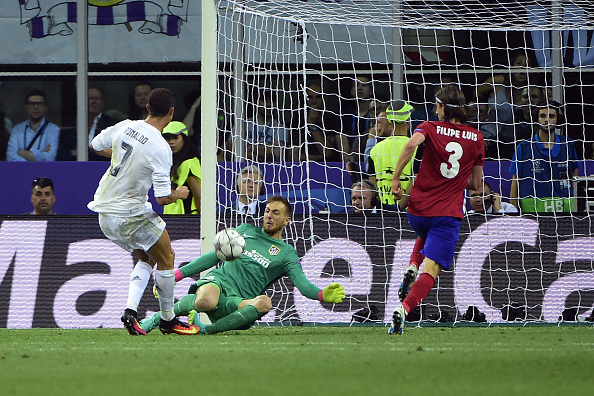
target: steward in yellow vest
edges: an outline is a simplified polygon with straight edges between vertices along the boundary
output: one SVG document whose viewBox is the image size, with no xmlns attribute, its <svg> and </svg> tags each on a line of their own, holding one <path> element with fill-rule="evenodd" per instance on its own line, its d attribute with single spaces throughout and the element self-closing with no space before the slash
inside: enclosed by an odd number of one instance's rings
<svg viewBox="0 0 594 396">
<path fill-rule="evenodd" d="M 192 143 L 188 137 L 188 129 L 182 122 L 172 121 L 163 130 L 162 134 L 172 150 L 173 154 L 173 165 L 171 171 L 171 177 L 172 187 L 176 187 L 186 185 L 190 191 L 189 196 L 184 200 L 180 199 L 168 205 L 164 206 L 163 214 L 198 214 L 200 211 L 200 199 L 201 167 L 199 159 L 200 153 L 196 145 Z"/>
<path fill-rule="evenodd" d="M 393 174 L 400 155 L 404 147 L 409 140 L 409 122 L 413 107 L 404 101 L 397 101 L 393 106 L 396 110 L 389 108 L 377 116 L 376 129 L 378 136 L 378 143 L 371 149 L 368 167 L 369 179 L 377 185 L 379 198 L 386 210 L 404 210 L 408 202 L 407 196 L 396 202 L 391 191 Z M 405 167 L 402 173 L 401 182 L 404 191 L 408 191 L 412 182 L 413 168 L 413 159 Z"/>
</svg>

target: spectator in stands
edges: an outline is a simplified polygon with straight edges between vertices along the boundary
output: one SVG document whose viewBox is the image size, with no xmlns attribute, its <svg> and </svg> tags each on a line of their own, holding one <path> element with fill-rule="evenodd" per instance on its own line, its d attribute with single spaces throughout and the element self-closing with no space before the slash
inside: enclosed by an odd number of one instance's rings
<svg viewBox="0 0 594 396">
<path fill-rule="evenodd" d="M 546 87 L 544 90 L 546 98 L 549 102 L 553 101 L 553 92 L 552 87 Z"/>
<path fill-rule="evenodd" d="M 487 98 L 480 98 L 475 102 L 469 103 L 467 108 L 468 112 L 468 117 L 467 124 L 480 131 L 485 136 L 494 136 L 496 133 L 496 126 L 494 121 L 492 121 L 492 109 L 487 102 Z M 489 142 L 485 141 L 485 149 L 488 149 Z"/>
<path fill-rule="evenodd" d="M 191 142 L 201 149 L 201 108 L 202 102 L 200 88 L 186 92 L 184 95 L 184 103 L 187 110 L 182 121 L 188 128 L 188 135 Z M 229 110 L 225 108 L 226 104 L 225 98 L 222 94 L 219 98 L 219 103 L 222 103 L 222 107 L 219 107 L 217 122 L 217 132 L 218 138 L 217 147 L 219 147 L 217 154 L 218 161 L 232 161 L 233 159 L 230 145 L 225 142 L 230 139 L 231 127 L 226 116 Z"/>
<path fill-rule="evenodd" d="M 246 155 L 249 160 L 260 162 L 265 162 L 284 161 L 286 158 L 286 145 L 288 137 L 288 133 L 279 116 L 277 102 L 271 90 L 265 90 L 259 94 L 256 111 L 253 117 L 250 117 L 247 122 L 245 131 L 247 140 Z"/>
<path fill-rule="evenodd" d="M 521 90 L 528 84 L 528 73 L 523 70 L 515 70 L 509 78 L 509 74 L 500 74 L 487 78 L 484 83 L 477 88 L 476 98 L 487 97 L 490 105 L 493 109 L 491 121 L 496 122 L 496 128 L 491 136 L 483 133 L 486 144 L 486 158 L 511 158 L 514 147 L 514 113 L 519 107 L 521 100 Z M 511 67 L 521 69 L 529 67 L 528 58 L 525 52 L 519 52 L 512 55 L 512 62 Z"/>
<path fill-rule="evenodd" d="M 262 217 L 267 203 L 258 199 L 265 194 L 264 179 L 261 171 L 259 167 L 254 165 L 248 165 L 240 170 L 236 177 L 235 183 L 237 196 L 231 205 L 221 210 L 221 214 L 224 216 L 238 215 L 245 216 L 247 215 L 256 218 Z"/>
<path fill-rule="evenodd" d="M 94 137 L 104 129 L 117 123 L 117 120 L 103 113 L 104 104 L 103 93 L 98 87 L 90 87 L 88 90 L 88 126 L 88 142 L 90 143 Z M 109 161 L 109 158 L 101 156 L 89 148 L 88 153 L 88 161 Z M 74 156 L 76 156 L 76 152 L 73 152 Z"/>
<path fill-rule="evenodd" d="M 351 182 L 354 183 L 362 180 L 368 178 L 368 161 L 371 150 L 376 144 L 378 140 L 378 135 L 377 120 L 380 113 L 385 112 L 388 107 L 388 104 L 380 101 L 374 101 L 370 104 L 369 115 L 373 117 L 370 123 L 371 127 L 367 132 L 365 147 L 362 158 L 364 162 L 362 167 L 359 166 L 359 163 L 354 161 L 355 157 L 349 156 L 349 161 L 344 165 L 351 178 Z"/>
<path fill-rule="evenodd" d="M 416 84 L 412 83 L 407 86 L 408 103 L 414 107 L 414 109 L 411 114 L 411 129 L 413 130 L 421 123 L 425 121 L 434 121 L 439 120 L 435 114 L 433 103 L 431 101 L 427 101 L 425 93 L 426 85 L 424 84 Z"/>
<path fill-rule="evenodd" d="M 90 87 L 88 90 L 88 117 L 87 121 L 88 135 L 88 143 L 104 129 L 110 126 L 115 125 L 118 121 L 114 118 L 108 115 L 103 112 L 104 103 L 102 91 L 96 87 Z M 60 138 L 60 144 L 57 156 L 57 160 L 62 161 L 76 161 L 78 153 L 77 150 L 77 127 L 65 127 L 61 129 Z M 88 161 L 109 161 L 109 158 L 99 155 L 88 147 Z"/>
<path fill-rule="evenodd" d="M 0 96 L 0 114 L 3 114 L 3 119 L 0 124 L 1 125 L 3 125 L 6 129 L 9 135 L 11 134 L 13 127 L 13 123 L 11 119 L 6 116 L 6 112 L 2 109 L 2 99 L 3 95 L 1 93 Z"/>
<path fill-rule="evenodd" d="M 130 107 L 128 118 L 131 120 L 145 119 L 148 115 L 148 111 L 146 107 L 148 103 L 148 99 L 151 92 L 154 86 L 148 81 L 143 80 L 136 83 L 134 87 L 133 92 L 129 99 L 129 109 Z"/>
<path fill-rule="evenodd" d="M 172 121 L 164 127 L 162 134 L 172 150 L 173 156 L 173 164 L 171 170 L 171 180 L 172 188 L 175 189 L 181 186 L 186 186 L 189 190 L 189 195 L 184 199 L 180 199 L 163 207 L 163 214 L 199 214 L 201 206 L 201 174 L 200 153 L 198 147 L 188 138 L 188 130 L 185 124 L 178 121 Z"/>
<path fill-rule="evenodd" d="M 377 185 L 380 200 L 385 210 L 404 210 L 408 201 L 407 194 L 396 203 L 392 191 L 392 176 L 403 148 L 410 139 L 409 134 L 409 122 L 413 107 L 405 101 L 398 100 L 384 112 L 380 113 L 377 120 L 378 143 L 371 149 L 368 167 L 371 182 Z M 413 160 L 411 160 L 402 171 L 400 180 L 403 189 L 408 194 L 412 182 L 413 168 Z"/>
<path fill-rule="evenodd" d="M 377 193 L 377 189 L 374 183 L 366 179 L 360 181 L 353 184 L 350 191 L 352 208 L 352 212 L 355 214 L 374 214 L 381 210 L 381 203 L 378 198 Z"/>
<path fill-rule="evenodd" d="M 555 133 L 556 129 L 561 127 L 565 122 L 560 103 L 554 101 L 550 102 L 543 100 L 536 105 L 533 116 L 538 124 L 538 131 L 530 140 L 521 142 L 517 147 L 510 166 L 510 171 L 513 175 L 510 195 L 512 204 L 523 211 L 529 213 L 540 212 L 567 212 L 572 210 L 574 193 L 571 179 L 578 174 L 577 158 L 574 141 L 568 137 Z"/>
<path fill-rule="evenodd" d="M 188 110 L 184 116 L 182 121 L 188 128 L 188 135 L 193 143 L 200 148 L 201 144 L 201 113 L 200 115 L 201 99 L 200 90 L 196 89 L 188 92 L 184 96 L 184 102 Z"/>
<path fill-rule="evenodd" d="M 28 120 L 14 126 L 8 144 L 6 155 L 7 161 L 55 161 L 58 149 L 60 134 L 60 128 L 45 118 L 47 110 L 47 104 L 46 95 L 41 90 L 35 89 L 27 94 L 25 100 L 25 110 L 28 115 Z"/>
<path fill-rule="evenodd" d="M 348 137 L 344 134 L 339 133 L 339 119 L 334 113 L 327 111 L 321 86 L 316 83 L 310 85 L 306 88 L 307 100 L 306 104 L 307 114 L 307 119 L 305 125 L 308 130 L 304 133 L 302 128 L 294 128 L 300 135 L 294 137 L 293 145 L 298 151 L 298 158 L 302 161 L 309 160 L 313 161 L 338 162 L 344 162 L 348 161 L 349 145 Z M 307 136 L 307 140 L 306 144 L 302 144 L 301 136 Z M 298 125 L 304 125 L 304 123 L 298 121 Z"/>
<path fill-rule="evenodd" d="M 489 184 L 485 180 L 482 187 L 477 190 L 469 190 L 470 204 L 472 209 L 467 212 L 469 214 L 473 213 L 490 214 L 518 213 L 517 207 L 501 200 L 501 196 L 497 193 L 493 193 Z"/>
<path fill-rule="evenodd" d="M 374 93 L 372 83 L 368 77 L 359 76 L 353 79 L 350 94 L 352 98 L 350 102 L 350 106 L 342 117 L 342 132 L 348 136 L 351 151 L 350 160 L 356 163 L 362 162 L 362 157 L 370 128 L 374 119 L 369 109 L 374 101 Z"/>
<path fill-rule="evenodd" d="M 368 132 L 366 144 L 364 152 L 364 156 L 365 172 L 368 172 L 367 166 L 369 157 L 371 150 L 377 143 L 380 138 L 378 130 L 378 118 L 381 113 L 385 112 L 388 108 L 388 104 L 379 101 L 375 101 L 371 104 L 370 111 L 370 115 L 374 116 L 372 126 Z"/>
<path fill-rule="evenodd" d="M 34 215 L 54 215 L 53 209 L 56 199 L 54 192 L 54 185 L 52 179 L 45 177 L 37 178 L 32 182 L 32 191 L 31 200 L 34 210 L 29 214 Z"/>
<path fill-rule="evenodd" d="M 521 94 L 520 109 L 516 110 L 515 115 L 515 133 L 514 133 L 516 141 L 531 139 L 535 132 L 534 124 L 537 122 L 532 117 L 534 106 L 543 99 L 543 93 L 541 88 L 533 86 L 522 88 Z"/>
<path fill-rule="evenodd" d="M 6 154 L 8 143 L 10 137 L 10 133 L 7 127 L 5 113 L 4 111 L 0 110 L 0 161 L 6 161 Z"/>
</svg>

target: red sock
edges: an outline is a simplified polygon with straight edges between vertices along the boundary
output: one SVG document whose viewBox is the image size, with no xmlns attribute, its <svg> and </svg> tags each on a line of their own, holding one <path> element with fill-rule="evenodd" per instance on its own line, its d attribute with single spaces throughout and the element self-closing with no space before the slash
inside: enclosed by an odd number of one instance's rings
<svg viewBox="0 0 594 396">
<path fill-rule="evenodd" d="M 410 264 L 414 264 L 419 268 L 425 257 L 420 251 L 424 248 L 425 240 L 421 238 L 418 238 L 415 243 L 412 254 L 411 253 L 410 260 Z"/>
<path fill-rule="evenodd" d="M 422 273 L 416 281 L 412 285 L 409 293 L 402 303 L 402 304 L 406 311 L 408 313 L 417 307 L 424 298 L 428 295 L 432 288 L 435 282 L 435 278 L 431 275 L 426 273 Z"/>
</svg>

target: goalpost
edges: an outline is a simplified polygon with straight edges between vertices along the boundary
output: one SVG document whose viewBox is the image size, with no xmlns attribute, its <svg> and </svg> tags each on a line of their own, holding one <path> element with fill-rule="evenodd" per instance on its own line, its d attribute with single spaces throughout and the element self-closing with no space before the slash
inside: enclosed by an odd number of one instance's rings
<svg viewBox="0 0 594 396">
<path fill-rule="evenodd" d="M 545 4 L 534 1 L 402 1 L 386 0 L 232 1 L 216 1 L 217 32 L 203 32 L 203 39 L 216 54 L 203 47 L 203 68 L 208 60 L 210 74 L 203 73 L 203 110 L 204 133 L 215 129 L 213 116 L 218 124 L 216 141 L 203 146 L 203 167 L 216 171 L 216 185 L 210 190 L 219 206 L 229 205 L 236 197 L 235 174 L 247 164 L 259 166 L 266 180 L 264 197 L 280 193 L 294 204 L 295 216 L 284 237 L 297 247 L 307 277 L 321 287 L 335 280 L 345 285 L 348 299 L 342 304 L 332 306 L 305 299 L 285 278 L 275 284 L 271 296 L 276 308 L 261 321 L 350 322 L 353 314 L 365 307 L 376 313 L 378 322 L 388 322 L 397 303 L 397 293 L 415 238 L 403 213 L 351 214 L 350 186 L 365 174 L 365 147 L 375 116 L 373 111 L 402 98 L 414 106 L 413 126 L 433 116 L 434 91 L 445 83 L 457 83 L 477 109 L 477 124 L 489 146 L 484 178 L 506 203 L 510 199 L 510 159 L 516 145 L 524 138 L 515 126 L 524 123 L 530 132 L 536 123 L 527 110 L 537 96 L 562 103 L 565 117 L 562 133 L 576 141 L 581 181 L 575 181 L 570 212 L 514 216 L 465 216 L 452 272 L 443 272 L 421 309 L 419 320 L 457 322 L 473 306 L 483 313 L 489 323 L 513 320 L 556 322 L 562 316 L 585 319 L 591 315 L 594 302 L 594 239 L 590 237 L 591 229 L 588 181 L 591 173 L 593 108 L 594 54 L 592 43 L 593 17 L 586 2 L 555 1 Z M 203 216 L 202 234 L 243 221 L 241 217 L 214 217 L 214 200 L 206 203 L 210 216 Z M 320 136 L 310 115 L 316 89 L 322 96 L 325 117 Z M 251 139 L 259 133 L 269 136 L 266 145 L 258 145 Z M 501 92 L 498 104 L 488 97 L 492 91 Z M 356 165 L 357 171 L 346 172 L 346 162 Z M 506 107 L 513 110 L 511 118 L 504 118 Z M 490 111 L 489 118 L 481 118 L 480 110 Z M 321 156 L 317 150 L 322 146 L 328 149 Z"/>
</svg>

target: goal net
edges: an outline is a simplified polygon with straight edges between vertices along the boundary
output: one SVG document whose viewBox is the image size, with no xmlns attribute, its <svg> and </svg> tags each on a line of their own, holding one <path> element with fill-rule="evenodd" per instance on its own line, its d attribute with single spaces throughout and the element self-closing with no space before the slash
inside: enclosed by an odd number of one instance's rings
<svg viewBox="0 0 594 396">
<path fill-rule="evenodd" d="M 335 280 L 346 286 L 346 302 L 334 306 L 305 299 L 287 278 L 280 279 L 270 293 L 276 308 L 261 321 L 352 322 L 353 315 L 387 323 L 398 300 L 397 292 L 416 238 L 403 212 L 353 213 L 350 186 L 369 177 L 369 149 L 377 139 L 376 118 L 380 112 L 400 99 L 412 104 L 411 130 L 422 121 L 436 119 L 433 108 L 435 91 L 446 83 L 458 84 L 474 110 L 471 123 L 484 134 L 486 145 L 485 180 L 504 205 L 512 200 L 513 160 L 518 144 L 526 142 L 528 152 L 515 163 L 532 164 L 533 176 L 517 173 L 518 184 L 541 180 L 532 186 L 560 185 L 567 194 L 563 198 L 546 200 L 536 187 L 524 197 L 534 202 L 520 214 L 500 215 L 470 214 L 463 219 L 453 270 L 442 273 L 430 295 L 408 320 L 455 322 L 470 319 L 465 313 L 480 311 L 488 322 L 577 320 L 590 317 L 594 303 L 594 240 L 590 236 L 592 148 L 594 53 L 592 46 L 593 14 L 587 2 L 485 1 L 354 1 L 222 1 L 218 2 L 218 140 L 217 197 L 220 207 L 232 207 L 240 194 L 240 171 L 246 166 L 257 166 L 264 181 L 259 196 L 284 195 L 294 206 L 294 218 L 284 237 L 297 247 L 306 276 L 321 288 Z M 564 156 L 534 157 L 539 127 L 535 105 L 542 100 L 560 103 L 558 139 L 573 139 Z M 236 224 L 246 219 L 245 213 L 219 212 L 219 226 Z M 562 171 L 542 181 L 536 173 L 552 165 Z M 491 202 L 498 199 L 489 194 L 483 200 Z M 260 221 L 255 213 L 248 221 Z"/>
</svg>

